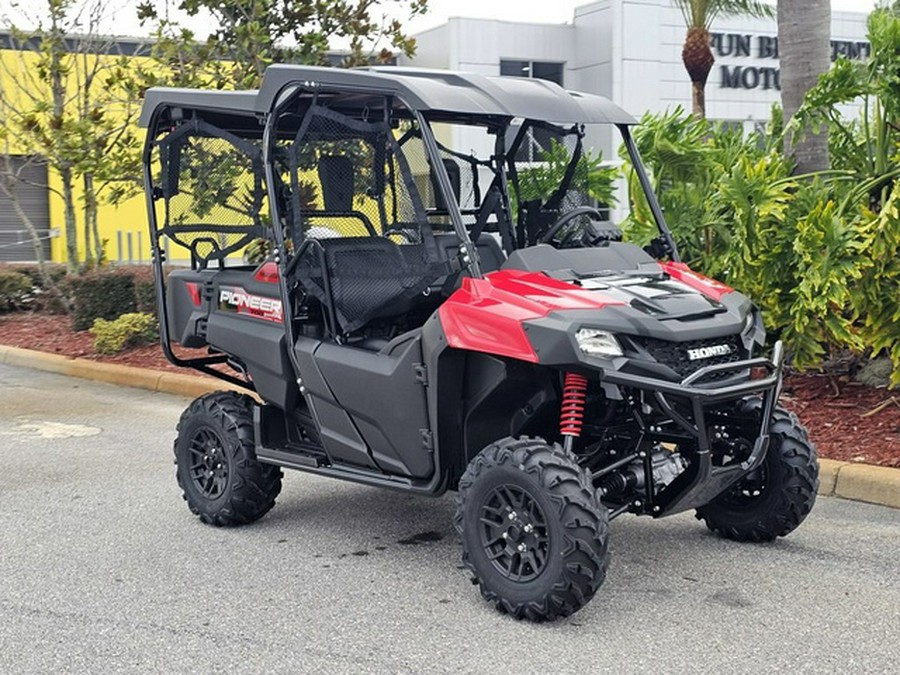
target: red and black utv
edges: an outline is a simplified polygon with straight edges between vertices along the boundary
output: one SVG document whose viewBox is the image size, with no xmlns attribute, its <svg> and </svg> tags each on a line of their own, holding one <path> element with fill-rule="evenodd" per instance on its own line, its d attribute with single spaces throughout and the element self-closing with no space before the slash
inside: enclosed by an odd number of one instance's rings
<svg viewBox="0 0 900 675">
<path fill-rule="evenodd" d="M 746 297 L 682 264 L 629 132 L 634 119 L 606 99 L 535 80 L 396 68 L 352 70 L 273 65 L 256 92 L 150 89 L 140 121 L 148 130 L 143 162 L 164 349 L 170 360 L 237 384 L 256 396 L 224 391 L 199 397 L 182 415 L 175 444 L 177 478 L 191 510 L 208 524 L 231 525 L 253 522 L 272 508 L 281 486 L 282 467 L 432 496 L 455 490 L 463 559 L 488 601 L 516 617 L 543 620 L 570 615 L 590 600 L 607 574 L 609 521 L 625 512 L 659 517 L 693 509 L 711 530 L 731 539 L 763 541 L 790 533 L 815 504 L 818 470 L 814 448 L 796 418 L 777 406 L 783 357 L 779 342 L 767 357 L 760 313 Z M 582 160 L 592 133 L 619 131 L 660 232 L 646 248 L 622 241 L 622 234 L 589 197 Z M 535 170 L 557 181 L 541 193 L 532 189 Z M 184 348 L 204 348 L 203 356 L 184 357 Z"/>
</svg>

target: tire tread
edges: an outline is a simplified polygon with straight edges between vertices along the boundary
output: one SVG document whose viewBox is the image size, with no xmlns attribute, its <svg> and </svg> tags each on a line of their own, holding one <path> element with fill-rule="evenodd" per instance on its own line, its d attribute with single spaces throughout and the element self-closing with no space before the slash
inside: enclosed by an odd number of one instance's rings
<svg viewBox="0 0 900 675">
<path fill-rule="evenodd" d="M 723 509 L 714 501 L 697 510 L 697 518 L 702 519 L 711 531 L 723 537 L 737 541 L 758 542 L 767 542 L 787 535 L 799 526 L 813 508 L 818 490 L 818 464 L 815 446 L 809 438 L 805 428 L 795 414 L 776 405 L 769 438 L 776 442 L 771 442 L 767 452 L 778 452 L 780 461 L 776 466 L 781 472 L 781 488 L 774 498 L 774 503 L 750 522 L 734 522 L 729 512 Z M 751 412 L 762 408 L 762 400 L 755 398 L 747 401 L 747 407 Z"/>
<path fill-rule="evenodd" d="M 253 401 L 249 396 L 231 391 L 217 391 L 202 396 L 194 400 L 183 413 L 176 428 L 177 435 L 174 446 L 176 469 L 176 479 L 191 512 L 198 516 L 203 523 L 219 527 L 248 524 L 259 519 L 272 508 L 281 489 L 282 470 L 278 467 L 264 464 L 256 460 L 252 410 Z M 228 501 L 211 513 L 202 499 L 198 499 L 183 483 L 181 473 L 177 468 L 179 457 L 178 444 L 182 430 L 188 421 L 198 415 L 208 416 L 221 425 L 223 432 L 232 434 L 235 438 L 231 467 L 232 481 Z"/>
<path fill-rule="evenodd" d="M 463 541 L 463 564 L 473 575 L 473 582 L 478 584 L 483 597 L 500 611 L 516 618 L 538 622 L 558 619 L 570 615 L 582 607 L 592 598 L 604 581 L 609 564 L 608 545 L 609 531 L 608 510 L 599 501 L 588 476 L 558 444 L 550 445 L 538 438 L 521 437 L 503 439 L 489 446 L 473 459 L 460 481 L 454 524 Z M 480 577 L 465 542 L 463 523 L 468 494 L 474 483 L 492 468 L 510 465 L 533 477 L 546 491 L 557 509 L 557 515 L 564 531 L 562 576 L 544 596 L 530 601 L 517 602 L 503 596 L 491 586 L 490 582 Z"/>
</svg>

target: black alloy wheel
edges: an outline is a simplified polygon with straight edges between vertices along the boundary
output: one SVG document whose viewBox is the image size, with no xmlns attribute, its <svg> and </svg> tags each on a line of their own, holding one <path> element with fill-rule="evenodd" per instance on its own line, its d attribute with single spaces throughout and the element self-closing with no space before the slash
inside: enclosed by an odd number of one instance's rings
<svg viewBox="0 0 900 675">
<path fill-rule="evenodd" d="M 553 620 L 571 615 L 591 599 L 604 581 L 609 560 L 608 509 L 600 503 L 588 472 L 557 444 L 550 444 L 539 438 L 508 438 L 488 446 L 471 461 L 459 483 L 455 525 L 462 538 L 463 562 L 480 588 L 483 597 L 499 610 L 516 618 L 537 621 Z"/>
<path fill-rule="evenodd" d="M 200 427 L 195 432 L 190 441 L 190 451 L 191 455 L 190 476 L 197 491 L 205 498 L 214 499 L 220 496 L 225 490 L 228 483 L 230 458 L 223 450 L 224 444 L 213 429 L 208 427 Z"/>
<path fill-rule="evenodd" d="M 182 415 L 177 427 L 177 435 L 174 446 L 176 478 L 191 511 L 205 523 L 217 526 L 239 525 L 252 522 L 260 518 L 272 508 L 281 488 L 281 468 L 259 462 L 255 456 L 255 443 L 253 427 L 253 401 L 250 397 L 233 392 L 214 392 L 200 397 L 192 402 Z"/>
<path fill-rule="evenodd" d="M 543 510 L 533 497 L 522 487 L 507 484 L 496 487 L 489 495 L 482 507 L 481 526 L 481 540 L 491 564 L 507 579 L 519 582 L 531 581 L 542 573 L 546 566 L 549 553 L 549 534 Z"/>
</svg>

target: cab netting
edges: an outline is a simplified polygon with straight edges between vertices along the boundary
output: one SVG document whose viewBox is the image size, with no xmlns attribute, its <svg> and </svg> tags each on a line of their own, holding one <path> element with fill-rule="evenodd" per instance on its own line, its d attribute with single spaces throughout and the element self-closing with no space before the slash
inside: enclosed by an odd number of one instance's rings
<svg viewBox="0 0 900 675">
<path fill-rule="evenodd" d="M 339 332 L 350 333 L 376 318 L 399 314 L 408 309 L 411 299 L 427 290 L 432 282 L 447 272 L 448 264 L 439 251 L 426 214 L 415 172 L 422 174 L 425 150 L 406 143 L 402 149 L 387 121 L 368 122 L 316 104 L 310 106 L 291 145 L 284 147 L 287 191 L 286 208 L 291 240 L 298 258 L 294 264 L 296 278 L 312 295 L 334 310 Z"/>
<path fill-rule="evenodd" d="M 265 189 L 260 147 L 256 142 L 235 135 L 199 120 L 190 120 L 157 142 L 160 170 L 154 185 L 154 194 L 163 199 L 163 226 L 158 229 L 158 235 L 165 235 L 173 242 L 189 250 L 193 261 L 203 267 L 210 261 L 220 261 L 239 252 L 253 240 L 265 234 Z"/>
</svg>

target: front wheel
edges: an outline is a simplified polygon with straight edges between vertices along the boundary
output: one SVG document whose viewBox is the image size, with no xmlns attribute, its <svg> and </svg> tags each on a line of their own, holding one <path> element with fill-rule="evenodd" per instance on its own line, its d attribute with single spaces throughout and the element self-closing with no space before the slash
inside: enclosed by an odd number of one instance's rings
<svg viewBox="0 0 900 675">
<path fill-rule="evenodd" d="M 517 618 L 537 621 L 552 620 L 570 615 L 587 603 L 603 583 L 608 565 L 608 510 L 598 501 L 588 474 L 558 445 L 531 438 L 505 438 L 489 446 L 473 459 L 460 481 L 455 524 L 462 539 L 463 561 L 480 587 L 482 595 L 498 609 Z"/>
<path fill-rule="evenodd" d="M 282 473 L 280 468 L 260 463 L 255 459 L 252 408 L 253 402 L 247 395 L 221 391 L 204 395 L 193 401 L 182 415 L 177 428 L 177 436 L 174 446 L 177 480 L 191 511 L 205 523 L 217 526 L 226 526 L 250 523 L 260 518 L 272 508 L 280 491 Z"/>
<path fill-rule="evenodd" d="M 710 503 L 697 510 L 697 518 L 704 520 L 710 530 L 724 537 L 739 541 L 763 542 L 787 535 L 802 523 L 813 507 L 818 487 L 818 466 L 815 447 L 809 438 L 806 430 L 795 415 L 778 406 L 773 413 L 769 446 L 763 463 Z M 760 412 L 762 407 L 761 399 L 749 399 L 744 402 L 748 412 Z"/>
</svg>

